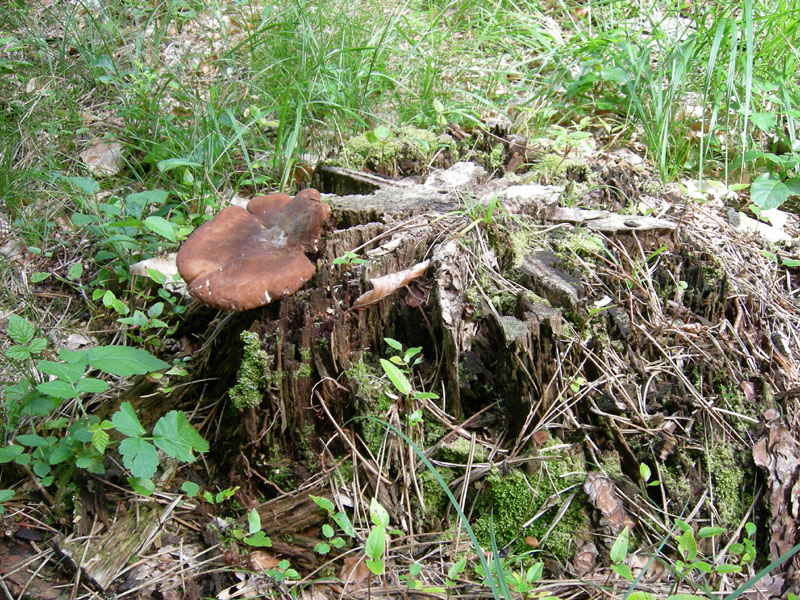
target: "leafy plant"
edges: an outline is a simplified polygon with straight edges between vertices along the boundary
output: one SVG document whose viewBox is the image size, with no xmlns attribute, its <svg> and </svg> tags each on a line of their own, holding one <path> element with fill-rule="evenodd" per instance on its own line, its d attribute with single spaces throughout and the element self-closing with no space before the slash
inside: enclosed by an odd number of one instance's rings
<svg viewBox="0 0 800 600">
<path fill-rule="evenodd" d="M 310 497 L 317 505 L 328 513 L 328 514 L 339 527 L 342 534 L 352 539 L 356 537 L 354 529 L 348 516 L 342 511 L 336 511 L 332 502 L 327 498 L 310 495 Z M 313 550 L 322 555 L 328 554 L 333 547 L 339 549 L 345 546 L 345 541 L 341 536 L 337 535 L 334 529 L 328 524 L 324 524 L 322 528 L 322 532 L 327 541 L 316 544 Z"/>
<path fill-rule="evenodd" d="M 373 497 L 370 504 L 370 517 L 374 525 L 367 537 L 365 544 L 364 551 L 366 555 L 366 566 L 376 575 L 382 575 L 384 571 L 385 565 L 383 558 L 387 532 L 390 520 L 386 509 Z"/>
<path fill-rule="evenodd" d="M 14 441 L 0 448 L 0 464 L 12 462 L 22 466 L 30 465 L 45 487 L 54 483 L 54 466 L 63 470 L 62 476 L 68 477 L 72 468 L 85 469 L 98 475 L 104 472 L 103 455 L 111 444 L 109 431 L 115 430 L 125 438 L 117 444 L 124 466 L 130 470 L 132 477 L 128 480 L 136 490 L 146 494 L 154 490 L 150 479 L 156 471 L 159 461 L 157 448 L 174 458 L 186 462 L 194 461 L 193 451 L 204 452 L 208 450 L 208 444 L 179 411 L 171 411 L 159 419 L 148 438 L 130 403 L 124 401 L 108 421 L 87 413 L 82 402 L 87 395 L 105 393 L 109 388 L 107 381 L 88 375 L 92 370 L 119 377 L 128 377 L 165 369 L 170 365 L 139 348 L 120 346 L 100 346 L 80 351 L 60 349 L 57 361 L 33 359 L 47 348 L 45 338 L 36 338 L 34 325 L 14 314 L 9 320 L 9 336 L 16 343 L 7 350 L 6 357 L 18 365 L 22 376 L 19 382 L 4 387 L 6 400 L 3 409 L 7 416 L 5 437 Z M 34 422 L 30 421 L 33 433 L 21 433 L 17 431 L 22 418 L 44 417 L 56 409 L 65 401 L 76 401 L 83 415 L 69 424 L 64 418 L 49 419 L 36 428 Z"/>
</svg>

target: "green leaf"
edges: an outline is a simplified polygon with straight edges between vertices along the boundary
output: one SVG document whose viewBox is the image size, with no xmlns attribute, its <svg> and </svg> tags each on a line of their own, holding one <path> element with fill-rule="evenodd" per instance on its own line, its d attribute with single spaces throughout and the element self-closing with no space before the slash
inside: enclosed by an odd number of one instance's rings
<svg viewBox="0 0 800 600">
<path fill-rule="evenodd" d="M 102 393 L 109 389 L 110 385 L 106 382 L 92 377 L 86 377 L 79 381 L 76 386 L 77 391 L 82 394 L 85 393 L 97 394 Z"/>
<path fill-rule="evenodd" d="M 48 279 L 51 275 L 50 273 L 42 272 L 35 272 L 30 275 L 29 279 L 31 283 L 38 283 Z"/>
<path fill-rule="evenodd" d="M 131 437 L 140 437 L 147 433 L 140 423 L 130 402 L 123 402 L 120 406 L 119 410 L 112 416 L 111 420 L 117 430 L 124 435 Z"/>
<path fill-rule="evenodd" d="M 334 530 L 328 523 L 322 525 L 321 531 L 324 537 L 327 538 L 332 538 L 334 534 Z"/>
<path fill-rule="evenodd" d="M 345 535 L 351 538 L 355 538 L 355 532 L 352 524 L 348 516 L 344 512 L 340 511 L 333 515 L 332 516 L 333 519 L 337 524 Z"/>
<path fill-rule="evenodd" d="M 378 560 L 366 559 L 366 564 L 372 573 L 376 575 L 382 575 L 384 571 L 384 564 L 383 560 L 379 559 Z"/>
<path fill-rule="evenodd" d="M 85 370 L 84 366 L 77 364 L 71 364 L 42 360 L 37 361 L 37 368 L 42 372 L 53 376 L 60 380 L 71 383 L 77 383 L 83 375 Z"/>
<path fill-rule="evenodd" d="M 544 564 L 541 562 L 537 562 L 529 568 L 526 574 L 526 581 L 530 583 L 535 582 L 542 578 Z"/>
<path fill-rule="evenodd" d="M 28 345 L 28 350 L 33 354 L 38 354 L 42 352 L 47 346 L 47 339 L 39 337 L 41 338 L 34 338 Z"/>
<path fill-rule="evenodd" d="M 190 497 L 194 497 L 198 494 L 199 490 L 199 485 L 194 482 L 190 481 L 184 481 L 181 487 L 181 489 L 186 495 Z"/>
<path fill-rule="evenodd" d="M 104 453 L 109 441 L 109 434 L 105 431 L 101 429 L 97 429 L 93 434 L 92 439 L 92 445 L 98 452 L 102 454 Z"/>
<path fill-rule="evenodd" d="M 7 463 L 13 461 L 24 452 L 24 447 L 17 445 L 12 445 L 10 446 L 0 447 L 0 464 Z"/>
<path fill-rule="evenodd" d="M 627 600 L 655 600 L 654 596 L 648 592 L 640 591 L 635 591 L 627 596 Z"/>
<path fill-rule="evenodd" d="M 108 345 L 95 347 L 88 350 L 88 361 L 91 366 L 106 373 L 122 377 L 129 377 L 133 375 L 139 375 L 168 368 L 169 364 L 155 357 L 148 352 L 140 348 L 121 346 Z"/>
<path fill-rule="evenodd" d="M 722 534 L 727 530 L 721 527 L 716 527 L 707 526 L 701 527 L 698 531 L 697 536 L 701 538 L 708 538 L 716 536 Z"/>
<path fill-rule="evenodd" d="M 143 223 L 146 228 L 155 233 L 165 238 L 174 243 L 177 243 L 177 235 L 174 225 L 162 217 L 156 216 L 150 216 L 145 219 Z"/>
<path fill-rule="evenodd" d="M 310 498 L 321 508 L 327 512 L 332 514 L 335 509 L 334 504 L 327 498 L 310 495 Z"/>
<path fill-rule="evenodd" d="M 155 489 L 154 483 L 149 479 L 132 477 L 128 479 L 129 485 L 138 493 L 145 496 L 151 496 Z"/>
<path fill-rule="evenodd" d="M 100 189 L 99 183 L 90 177 L 79 177 L 65 177 L 69 182 L 85 194 L 90 196 L 96 194 Z"/>
<path fill-rule="evenodd" d="M 271 539 L 262 531 L 258 531 L 252 535 L 245 538 L 244 541 L 248 545 L 256 547 L 272 547 Z"/>
<path fill-rule="evenodd" d="M 74 456 L 74 452 L 70 448 L 64 447 L 57 447 L 52 449 L 47 458 L 50 465 L 56 465 L 70 459 Z"/>
<path fill-rule="evenodd" d="M 753 112 L 750 116 L 752 123 L 764 132 L 767 133 L 771 132 L 775 127 L 777 121 L 777 117 L 774 113 L 764 112 Z"/>
<path fill-rule="evenodd" d="M 192 450 L 199 452 L 207 452 L 209 448 L 208 442 L 189 424 L 183 412 L 173 410 L 159 419 L 153 430 L 153 440 L 156 445 L 167 454 L 184 462 L 191 462 L 195 460 Z"/>
<path fill-rule="evenodd" d="M 388 513 L 382 505 L 373 497 L 370 503 L 370 515 L 372 522 L 376 525 L 384 528 L 388 527 L 390 520 Z"/>
<path fill-rule="evenodd" d="M 651 477 L 651 471 L 648 465 L 644 463 L 640 463 L 639 471 L 640 469 L 640 475 L 642 479 L 645 483 L 649 481 Z"/>
<path fill-rule="evenodd" d="M 723 565 L 718 565 L 714 567 L 715 571 L 720 574 L 733 573 L 737 573 L 741 572 L 741 568 L 739 565 L 725 564 L 721 564 Z"/>
<path fill-rule="evenodd" d="M 331 545 L 336 548 L 340 549 L 345 545 L 345 541 L 340 537 L 336 537 L 330 540 L 329 540 Z"/>
<path fill-rule="evenodd" d="M 451 566 L 448 571 L 448 578 L 452 580 L 456 579 L 464 570 L 466 565 L 466 557 L 462 557 L 462 558 Z"/>
<path fill-rule="evenodd" d="M 25 345 L 32 340 L 35 334 L 35 328 L 30 322 L 15 314 L 9 315 L 7 334 L 12 340 L 18 344 Z"/>
<path fill-rule="evenodd" d="M 63 399 L 71 399 L 77 397 L 78 394 L 72 384 L 59 380 L 55 380 L 36 385 L 36 389 L 43 394 L 53 397 Z"/>
<path fill-rule="evenodd" d="M 122 456 L 124 466 L 129 469 L 133 477 L 143 479 L 151 479 L 155 473 L 158 465 L 158 453 L 155 447 L 149 442 L 141 438 L 135 437 L 129 437 L 122 441 L 119 447 L 119 452 Z"/>
<path fill-rule="evenodd" d="M 750 192 L 751 200 L 760 210 L 767 210 L 778 207 L 784 204 L 790 194 L 790 188 L 779 179 L 769 173 L 766 173 L 751 183 Z"/>
<path fill-rule="evenodd" d="M 610 558 L 613 563 L 623 563 L 627 555 L 629 539 L 629 529 L 626 525 L 617 537 L 612 545 L 610 552 Z"/>
<path fill-rule="evenodd" d="M 158 162 L 157 165 L 159 172 L 164 173 L 179 167 L 202 168 L 202 164 L 182 158 L 170 158 Z"/>
<path fill-rule="evenodd" d="M 248 512 L 248 529 L 250 534 L 253 534 L 261 530 L 261 519 L 259 513 L 254 509 Z"/>
<path fill-rule="evenodd" d="M 684 593 L 679 594 L 675 594 L 668 596 L 666 600 L 709 600 L 705 597 L 691 594 Z"/>
<path fill-rule="evenodd" d="M 391 129 L 384 125 L 381 125 L 373 130 L 375 136 L 379 142 L 383 143 L 392 137 Z"/>
<path fill-rule="evenodd" d="M 46 447 L 52 445 L 51 441 L 40 436 L 36 434 L 24 434 L 16 436 L 16 441 L 25 446 L 30 447 Z"/>
<path fill-rule="evenodd" d="M 386 359 L 380 359 L 380 363 L 385 372 L 397 390 L 402 394 L 407 395 L 412 391 L 412 387 L 405 375 L 396 366 Z"/>
<path fill-rule="evenodd" d="M 382 526 L 375 526 L 370 532 L 365 543 L 365 554 L 374 560 L 381 558 L 383 554 L 385 546 L 385 528 Z"/>
<path fill-rule="evenodd" d="M 623 563 L 611 564 L 611 569 L 621 577 L 628 581 L 633 581 L 633 576 L 631 571 L 629 567 Z"/>
<path fill-rule="evenodd" d="M 328 553 L 331 549 L 330 545 L 324 542 L 318 542 L 314 547 L 314 551 L 320 555 L 324 555 Z"/>
<path fill-rule="evenodd" d="M 402 344 L 398 341 L 391 338 L 384 337 L 384 341 L 385 343 L 392 348 L 398 351 L 402 351 Z"/>
<path fill-rule="evenodd" d="M 6 502 L 12 499 L 14 495 L 14 490 L 10 489 L 0 489 L 0 503 Z"/>
<path fill-rule="evenodd" d="M 27 360 L 31 355 L 31 351 L 25 346 L 15 345 L 11 345 L 6 351 L 6 357 L 12 360 L 21 361 Z"/>
<path fill-rule="evenodd" d="M 67 278 L 72 281 L 76 281 L 82 276 L 83 272 L 83 264 L 79 262 L 72 265 L 69 269 L 67 273 Z"/>
</svg>

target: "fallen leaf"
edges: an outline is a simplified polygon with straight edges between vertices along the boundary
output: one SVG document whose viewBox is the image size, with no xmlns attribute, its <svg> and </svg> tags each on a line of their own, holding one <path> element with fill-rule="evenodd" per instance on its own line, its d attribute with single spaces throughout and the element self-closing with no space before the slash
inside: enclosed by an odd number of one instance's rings
<svg viewBox="0 0 800 600">
<path fill-rule="evenodd" d="M 249 568 L 255 572 L 262 572 L 271 569 L 275 569 L 280 562 L 276 556 L 271 553 L 263 551 L 253 551 L 248 555 L 247 562 Z"/>
<path fill-rule="evenodd" d="M 365 588 L 365 580 L 368 581 L 371 572 L 367 566 L 365 560 L 366 556 L 351 556 L 345 559 L 340 572 L 339 577 L 345 584 L 346 589 L 350 591 L 356 591 Z"/>
<path fill-rule="evenodd" d="M 426 260 L 409 268 L 399 272 L 389 274 L 371 279 L 373 289 L 363 294 L 356 299 L 352 308 L 357 309 L 363 308 L 372 304 L 376 303 L 423 274 L 430 264 L 430 260 Z"/>
<path fill-rule="evenodd" d="M 583 576 L 594 570 L 597 561 L 598 551 L 594 543 L 588 542 L 582 547 L 573 560 L 573 564 L 576 574 L 580 576 Z"/>
<path fill-rule="evenodd" d="M 81 160 L 85 163 L 91 174 L 97 176 L 112 176 L 118 173 L 124 164 L 124 158 L 122 152 L 122 145 L 117 142 L 108 143 L 100 141 L 84 151 L 79 155 Z"/>
</svg>

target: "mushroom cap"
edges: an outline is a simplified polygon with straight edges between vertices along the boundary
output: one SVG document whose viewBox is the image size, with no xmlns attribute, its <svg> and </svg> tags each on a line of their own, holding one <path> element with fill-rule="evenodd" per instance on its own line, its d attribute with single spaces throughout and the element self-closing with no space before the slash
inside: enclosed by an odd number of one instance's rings
<svg viewBox="0 0 800 600">
<path fill-rule="evenodd" d="M 318 252 L 322 228 L 330 215 L 330 208 L 319 201 L 319 193 L 313 190 L 314 194 L 299 194 L 293 199 L 285 194 L 272 194 L 255 198 L 248 204 L 247 210 L 234 206 L 226 207 L 212 220 L 200 226 L 187 240 L 178 252 L 177 261 L 178 270 L 188 285 L 189 292 L 203 303 L 220 308 L 239 311 L 258 307 L 295 292 L 314 275 L 315 267 L 303 252 Z"/>
</svg>

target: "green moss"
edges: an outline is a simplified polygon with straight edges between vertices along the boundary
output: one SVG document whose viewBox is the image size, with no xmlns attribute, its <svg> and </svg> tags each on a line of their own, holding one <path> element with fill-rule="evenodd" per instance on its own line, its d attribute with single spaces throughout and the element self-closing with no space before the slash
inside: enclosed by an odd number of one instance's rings
<svg viewBox="0 0 800 600">
<path fill-rule="evenodd" d="M 345 144 L 339 157 L 332 162 L 342 166 L 362 168 L 366 166 L 374 170 L 381 171 L 380 165 L 385 167 L 392 166 L 399 160 L 404 158 L 427 163 L 439 147 L 437 136 L 431 131 L 410 127 L 404 127 L 384 141 L 370 141 L 366 134 L 355 136 L 349 139 Z"/>
<path fill-rule="evenodd" d="M 444 491 L 437 481 L 433 473 L 429 470 L 425 470 L 419 474 L 417 478 L 425 505 L 424 510 L 416 501 L 414 507 L 415 517 L 422 525 L 423 530 L 435 527 L 440 528 L 438 521 L 449 501 Z M 438 468 L 437 472 L 445 482 L 449 484 L 456 476 L 454 470 L 447 468 Z"/>
<path fill-rule="evenodd" d="M 382 379 L 376 368 L 366 362 L 363 357 L 358 362 L 352 363 L 346 374 L 347 380 L 355 391 L 357 406 L 362 416 L 373 416 L 383 419 L 392 402 L 386 393 L 388 384 Z M 361 420 L 362 438 L 370 450 L 377 455 L 386 432 L 381 424 L 366 420 Z"/>
<path fill-rule="evenodd" d="M 437 455 L 442 461 L 459 464 L 466 464 L 468 460 L 470 449 L 470 441 L 461 437 L 457 437 L 443 446 L 437 451 Z M 476 445 L 475 450 L 474 461 L 483 461 L 485 457 L 485 452 L 483 446 Z"/>
<path fill-rule="evenodd" d="M 588 162 L 584 160 L 565 158 L 558 154 L 551 153 L 543 155 L 526 176 L 525 180 L 551 184 L 563 183 L 568 180 L 590 182 L 594 179 L 594 175 Z"/>
<path fill-rule="evenodd" d="M 495 144 L 492 149 L 488 156 L 487 163 L 488 167 L 494 169 L 498 169 L 503 165 L 504 153 L 504 149 L 502 144 Z"/>
<path fill-rule="evenodd" d="M 552 495 L 582 482 L 585 477 L 585 465 L 580 447 L 560 448 L 549 454 L 544 448 L 541 454 L 554 457 L 544 463 L 540 471 L 528 478 L 519 470 L 513 470 L 504 475 L 495 469 L 488 477 L 486 490 L 478 501 L 477 512 L 481 515 L 472 526 L 482 545 L 490 545 L 490 533 L 493 526 L 498 545 L 504 546 L 513 542 L 512 552 L 521 553 L 529 549 L 523 540 L 528 535 L 541 540 L 550 527 L 561 505 L 557 504 L 523 531 L 521 526 L 532 518 Z M 583 491 L 577 491 L 568 508 L 540 548 L 562 560 L 571 560 L 576 550 L 574 542 L 576 532 L 589 530 L 589 520 L 586 508 L 587 499 Z M 565 492 L 560 499 L 567 501 L 571 492 Z"/>
<path fill-rule="evenodd" d="M 727 444 L 715 444 L 709 449 L 708 458 L 708 470 L 712 479 L 714 504 L 719 515 L 722 520 L 722 526 L 730 529 L 736 527 L 743 517 L 746 507 L 743 496 L 744 471 L 742 465 L 738 463 L 733 448 Z"/>
<path fill-rule="evenodd" d="M 260 348 L 260 343 L 258 335 L 249 331 L 243 331 L 240 336 L 244 346 L 243 357 L 237 375 L 237 382 L 229 391 L 230 398 L 235 407 L 240 410 L 260 405 L 264 393 L 269 383 L 270 377 L 269 359 L 266 352 Z"/>
<path fill-rule="evenodd" d="M 689 480 L 685 473 L 673 467 L 661 466 L 661 477 L 665 488 L 671 499 L 679 503 L 685 502 L 687 498 L 691 498 L 691 485 Z"/>
</svg>

